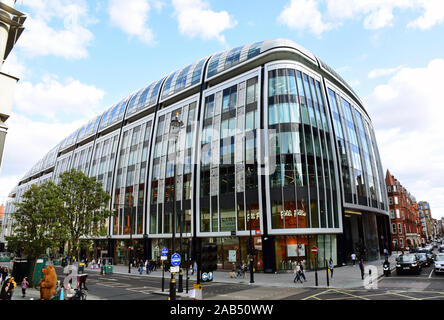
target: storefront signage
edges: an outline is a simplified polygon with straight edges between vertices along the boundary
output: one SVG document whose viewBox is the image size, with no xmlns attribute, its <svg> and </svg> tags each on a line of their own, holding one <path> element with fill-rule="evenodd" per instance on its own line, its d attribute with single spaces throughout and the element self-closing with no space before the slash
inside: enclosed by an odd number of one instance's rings
<svg viewBox="0 0 444 320">
<path fill-rule="evenodd" d="M 229 258 L 229 262 L 236 262 L 236 250 L 229 250 L 228 252 Z"/>
<path fill-rule="evenodd" d="M 288 244 L 287 247 L 287 256 L 290 257 L 304 257 L 305 255 L 305 245 L 303 244 Z"/>
<path fill-rule="evenodd" d="M 305 212 L 302 210 L 298 210 L 294 209 L 296 210 L 287 210 L 281 211 L 281 219 L 283 219 L 285 217 L 290 217 L 295 216 L 293 217 L 300 216 L 306 216 L 306 212 Z"/>
</svg>

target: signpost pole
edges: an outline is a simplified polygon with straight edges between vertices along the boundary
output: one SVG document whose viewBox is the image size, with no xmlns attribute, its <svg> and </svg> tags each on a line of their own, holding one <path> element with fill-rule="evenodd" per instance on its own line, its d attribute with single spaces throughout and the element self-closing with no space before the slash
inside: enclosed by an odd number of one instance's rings
<svg viewBox="0 0 444 320">
<path fill-rule="evenodd" d="M 315 259 L 315 286 L 318 286 L 318 282 L 317 265 L 317 255 L 318 251 L 317 247 L 313 246 L 311 249 L 311 253 L 314 255 Z"/>
<path fill-rule="evenodd" d="M 164 292 L 164 262 L 162 259 L 162 292 Z"/>
</svg>

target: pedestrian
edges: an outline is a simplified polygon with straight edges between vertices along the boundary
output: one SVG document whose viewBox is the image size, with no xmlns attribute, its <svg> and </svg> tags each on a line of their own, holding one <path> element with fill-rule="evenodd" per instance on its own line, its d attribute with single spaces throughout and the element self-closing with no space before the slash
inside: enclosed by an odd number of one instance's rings
<svg viewBox="0 0 444 320">
<path fill-rule="evenodd" d="M 197 268 L 198 266 L 196 261 L 194 261 L 193 266 L 193 274 L 197 274 Z"/>
<path fill-rule="evenodd" d="M 353 266 L 355 266 L 356 259 L 356 255 L 354 251 L 351 255 L 352 263 L 353 261 Z"/>
<path fill-rule="evenodd" d="M 29 284 L 29 282 L 28 282 L 26 277 L 24 277 L 21 283 L 22 293 L 22 297 L 25 298 L 26 294 L 26 290 Z"/>
<path fill-rule="evenodd" d="M 138 266 L 138 270 L 140 275 L 144 274 L 143 273 L 143 263 L 140 261 L 139 260 Z"/>
<path fill-rule="evenodd" d="M 387 258 L 388 260 L 389 253 L 387 248 L 385 246 L 384 248 L 384 252 L 385 258 Z"/>
<path fill-rule="evenodd" d="M 302 261 L 299 261 L 298 264 L 299 264 L 300 272 L 300 277 L 303 278 L 305 282 L 307 281 L 305 275 Z"/>
<path fill-rule="evenodd" d="M 242 267 L 242 271 L 243 277 L 245 280 L 246 276 L 247 266 L 245 262 L 243 262 Z"/>
<path fill-rule="evenodd" d="M 364 265 L 362 257 L 359 262 L 359 266 L 361 273 L 361 277 L 363 281 L 364 279 Z"/>
<path fill-rule="evenodd" d="M 328 266 L 330 271 L 331 279 L 333 278 L 334 264 L 332 258 L 330 258 L 329 262 L 329 266 Z"/>
<path fill-rule="evenodd" d="M 244 262 L 239 262 L 239 264 L 237 268 L 237 272 L 236 277 L 238 277 L 242 275 L 243 263 Z"/>
<path fill-rule="evenodd" d="M 150 266 L 150 261 L 147 259 L 145 263 L 146 273 L 148 275 L 150 274 L 150 270 L 151 264 Z"/>
<path fill-rule="evenodd" d="M 3 282 L 2 288 L 0 294 L 0 299 L 3 300 L 11 300 L 10 282 L 11 282 L 10 278 L 6 279 Z"/>
<path fill-rule="evenodd" d="M 302 281 L 300 275 L 300 268 L 299 264 L 296 264 L 294 268 L 294 280 L 293 280 L 295 284 L 298 280 L 299 281 L 302 283 Z"/>
<path fill-rule="evenodd" d="M 3 267 L 1 271 L 2 279 L 2 285 L 5 282 L 8 276 L 8 269 L 7 267 Z"/>
</svg>

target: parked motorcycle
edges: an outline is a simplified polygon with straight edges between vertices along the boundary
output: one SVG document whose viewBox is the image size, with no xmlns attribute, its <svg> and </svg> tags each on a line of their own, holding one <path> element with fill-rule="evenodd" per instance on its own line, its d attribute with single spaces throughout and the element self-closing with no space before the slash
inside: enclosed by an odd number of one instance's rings
<svg viewBox="0 0 444 320">
<path fill-rule="evenodd" d="M 389 277 L 391 273 L 390 264 L 388 261 L 385 261 L 383 265 L 383 270 L 384 276 L 388 277 L 388 275 Z"/>
</svg>

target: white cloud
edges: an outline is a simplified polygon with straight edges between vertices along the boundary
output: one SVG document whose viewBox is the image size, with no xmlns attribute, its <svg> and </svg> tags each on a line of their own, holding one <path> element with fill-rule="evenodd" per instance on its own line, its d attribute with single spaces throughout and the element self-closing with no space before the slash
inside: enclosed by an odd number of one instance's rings
<svg viewBox="0 0 444 320">
<path fill-rule="evenodd" d="M 9 128 L 6 137 L 2 167 L 0 177 L 0 199 L 7 197 L 9 192 L 28 171 L 58 143 L 75 130 L 88 121 L 87 117 L 74 122 L 70 121 L 65 123 L 59 121 L 51 122 L 34 121 L 27 117 L 16 113 L 13 113 L 7 122 Z"/>
<path fill-rule="evenodd" d="M 103 98 L 105 93 L 104 91 L 92 85 L 83 84 L 78 80 L 70 78 L 60 82 L 57 77 L 53 75 L 48 75 L 43 77 L 41 82 L 34 84 L 28 81 L 19 82 L 16 89 L 14 110 L 30 115 L 37 115 L 44 118 L 53 120 L 68 116 L 72 119 L 76 119 L 80 117 L 93 117 Z"/>
<path fill-rule="evenodd" d="M 440 0 L 418 0 L 418 1 L 424 10 L 424 14 L 420 17 L 408 24 L 408 27 L 415 27 L 419 28 L 423 30 L 428 29 L 432 27 L 437 24 L 441 24 L 444 20 L 444 1 Z"/>
<path fill-rule="evenodd" d="M 89 17 L 88 8 L 86 2 L 81 0 L 74 2 L 63 0 L 50 0 L 46 1 L 38 0 L 24 0 L 23 4 L 30 10 L 25 9 L 29 17 L 25 21 L 25 31 L 18 42 L 17 46 L 31 57 L 38 56 L 54 55 L 70 59 L 75 59 L 86 58 L 88 55 L 87 47 L 91 44 L 94 37 L 92 33 L 85 27 L 93 22 L 93 18 Z M 52 27 L 61 23 L 64 27 Z"/>
<path fill-rule="evenodd" d="M 174 14 L 177 18 L 179 25 L 179 29 L 180 33 L 191 38 L 198 36 L 205 40 L 216 39 L 225 44 L 225 38 L 222 33 L 226 30 L 234 27 L 237 25 L 237 21 L 226 11 L 222 11 L 216 12 L 210 9 L 210 5 L 206 2 L 202 0 L 173 0 Z"/>
<path fill-rule="evenodd" d="M 319 35 L 326 31 L 331 29 L 336 26 L 331 23 L 327 23 L 323 22 L 322 15 L 318 8 L 317 2 L 314 0 L 291 0 L 290 4 L 286 6 L 279 16 L 278 21 L 284 24 L 293 29 L 300 30 L 308 29 L 313 33 Z"/>
<path fill-rule="evenodd" d="M 307 29 L 313 33 L 319 35 L 341 24 L 346 20 L 362 20 L 364 28 L 372 30 L 393 26 L 396 14 L 404 13 L 408 10 L 416 12 L 421 11 L 422 15 L 407 25 L 409 27 L 424 29 L 428 29 L 436 25 L 444 22 L 444 1 L 440 0 L 291 0 L 289 5 L 286 6 L 279 17 L 280 20 L 291 28 L 299 30 Z M 321 6 L 324 10 L 320 10 Z"/>
<path fill-rule="evenodd" d="M 392 75 L 393 74 L 400 70 L 403 66 L 397 66 L 399 67 L 384 69 L 374 69 L 369 72 L 368 77 L 368 78 L 373 79 L 380 77 Z"/>
<path fill-rule="evenodd" d="M 150 6 L 147 0 L 128 0 L 124 1 L 118 0 L 110 0 L 109 3 L 108 12 L 112 23 L 129 35 L 138 37 L 143 42 L 147 44 L 152 44 L 154 39 L 154 35 L 151 29 L 147 26 L 148 16 L 150 10 Z M 157 9 L 162 6 L 156 3 L 155 5 Z"/>
<path fill-rule="evenodd" d="M 376 130 L 377 139 L 383 164 L 418 200 L 429 201 L 432 208 L 432 214 L 436 217 L 444 216 L 443 184 L 444 178 L 444 141 L 442 137 L 442 120 L 444 116 L 441 94 L 442 90 L 441 79 L 444 72 L 444 59 L 434 59 L 424 68 L 416 68 L 400 67 L 386 83 L 376 87 L 370 95 L 364 99 Z"/>
</svg>

